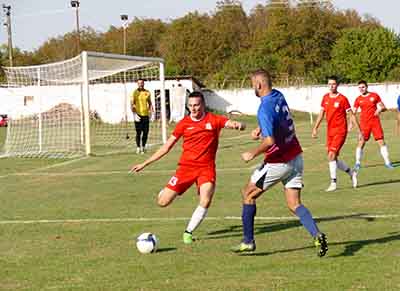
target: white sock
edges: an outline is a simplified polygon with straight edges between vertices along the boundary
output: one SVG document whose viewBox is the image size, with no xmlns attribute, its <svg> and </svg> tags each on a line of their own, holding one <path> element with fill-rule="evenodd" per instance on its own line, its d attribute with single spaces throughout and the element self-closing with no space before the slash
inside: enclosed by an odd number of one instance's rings
<svg viewBox="0 0 400 291">
<path fill-rule="evenodd" d="M 331 161 L 329 162 L 329 166 L 331 181 L 334 182 L 332 181 L 336 182 L 336 176 L 337 166 L 337 162 L 335 161 Z"/>
<path fill-rule="evenodd" d="M 200 224 L 207 214 L 208 210 L 208 209 L 203 207 L 199 205 L 195 210 L 193 213 L 191 218 L 186 229 L 186 231 L 190 232 L 190 233 L 194 231 Z"/>
<path fill-rule="evenodd" d="M 381 146 L 380 149 L 381 154 L 384 160 L 385 164 L 390 164 L 389 155 L 387 145 L 383 145 L 385 146 Z"/>
<path fill-rule="evenodd" d="M 357 164 L 361 164 L 361 160 L 363 153 L 363 149 L 359 147 L 357 147 L 356 150 L 356 162 Z"/>
<path fill-rule="evenodd" d="M 337 160 L 337 167 L 341 170 L 345 172 L 350 175 L 351 175 L 351 170 L 344 161 L 340 160 Z"/>
</svg>

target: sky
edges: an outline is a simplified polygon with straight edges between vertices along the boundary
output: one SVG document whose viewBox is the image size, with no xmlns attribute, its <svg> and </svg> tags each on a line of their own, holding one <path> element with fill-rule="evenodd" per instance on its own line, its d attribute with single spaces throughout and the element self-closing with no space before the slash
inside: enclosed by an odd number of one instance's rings
<svg viewBox="0 0 400 291">
<path fill-rule="evenodd" d="M 12 29 L 13 46 L 28 51 L 36 49 L 49 38 L 58 36 L 75 29 L 75 12 L 70 6 L 70 0 L 3 0 L 2 4 L 11 5 Z M 130 20 L 135 17 L 146 18 L 157 18 L 166 21 L 183 16 L 189 12 L 197 11 L 202 12 L 211 12 L 215 10 L 217 0 L 148 0 L 144 1 L 130 0 L 80 0 L 80 26 L 89 26 L 101 32 L 108 30 L 110 25 L 121 26 L 120 14 L 128 14 Z M 361 15 L 368 14 L 376 18 L 385 26 L 400 34 L 400 23 L 398 16 L 400 9 L 400 1 L 396 0 L 333 0 L 334 5 L 341 10 L 351 8 L 357 10 Z M 265 4 L 267 1 L 243 0 L 242 4 L 247 13 L 258 4 Z M 1 25 L 0 36 L 0 44 L 7 44 L 7 35 L 5 27 Z M 4 12 L 2 15 L 4 21 Z"/>
</svg>

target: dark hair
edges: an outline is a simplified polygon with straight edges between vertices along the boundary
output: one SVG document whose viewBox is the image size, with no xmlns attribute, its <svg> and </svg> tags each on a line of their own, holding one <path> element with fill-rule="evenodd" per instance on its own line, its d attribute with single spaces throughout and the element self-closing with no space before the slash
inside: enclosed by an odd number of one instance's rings
<svg viewBox="0 0 400 291">
<path fill-rule="evenodd" d="M 193 98 L 197 97 L 201 98 L 202 101 L 205 105 L 205 99 L 203 94 L 201 93 L 203 92 L 198 91 L 194 91 L 190 93 L 188 97 L 189 98 Z"/>
<path fill-rule="evenodd" d="M 257 69 L 251 73 L 251 77 L 262 76 L 265 80 L 270 88 L 271 86 L 272 88 L 272 77 L 270 73 L 266 70 L 262 69 Z"/>
<path fill-rule="evenodd" d="M 358 85 L 364 84 L 367 88 L 368 86 L 368 85 L 366 81 L 364 80 L 360 80 L 358 83 Z"/>
<path fill-rule="evenodd" d="M 328 81 L 331 80 L 335 80 L 338 85 L 339 83 L 339 78 L 335 75 L 331 75 L 333 76 L 329 76 L 327 79 Z"/>
</svg>

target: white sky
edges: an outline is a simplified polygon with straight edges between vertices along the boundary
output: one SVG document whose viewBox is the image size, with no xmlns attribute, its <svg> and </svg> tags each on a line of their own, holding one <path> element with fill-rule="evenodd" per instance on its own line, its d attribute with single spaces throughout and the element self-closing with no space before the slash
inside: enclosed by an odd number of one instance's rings
<svg viewBox="0 0 400 291">
<path fill-rule="evenodd" d="M 75 29 L 75 13 L 70 7 L 70 0 L 3 0 L 2 3 L 12 6 L 12 26 L 13 46 L 21 49 L 30 51 L 39 47 L 46 39 L 60 35 Z M 99 31 L 106 31 L 110 25 L 121 26 L 120 14 L 128 14 L 130 19 L 134 17 L 157 18 L 168 20 L 183 16 L 187 13 L 195 11 L 204 12 L 209 12 L 215 9 L 216 0 L 184 0 L 180 1 L 174 0 L 115 0 L 111 1 L 103 0 L 81 0 L 80 17 L 81 26 L 90 26 Z M 353 8 L 361 14 L 367 13 L 379 19 L 383 25 L 400 33 L 400 24 L 398 13 L 400 9 L 400 1 L 396 0 L 333 0 L 334 5 L 339 8 Z M 242 3 L 247 12 L 257 4 L 265 4 L 267 1 L 243 0 Z M 0 35 L 0 45 L 8 42 L 5 27 L 1 26 Z"/>
</svg>

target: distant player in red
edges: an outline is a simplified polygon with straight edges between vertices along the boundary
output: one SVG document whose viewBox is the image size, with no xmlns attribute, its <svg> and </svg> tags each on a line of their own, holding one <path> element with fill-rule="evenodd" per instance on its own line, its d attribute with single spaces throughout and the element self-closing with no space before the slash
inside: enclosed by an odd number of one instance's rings
<svg viewBox="0 0 400 291">
<path fill-rule="evenodd" d="M 195 183 L 197 187 L 200 201 L 191 218 L 183 235 L 183 239 L 184 243 L 189 244 L 193 242 L 192 233 L 200 224 L 205 217 L 215 191 L 216 177 L 216 167 L 215 162 L 219 139 L 220 131 L 224 128 L 244 130 L 246 126 L 240 122 L 229 120 L 227 117 L 207 112 L 204 97 L 201 92 L 192 92 L 188 98 L 188 106 L 190 111 L 190 115 L 183 118 L 177 125 L 171 136 L 163 146 L 148 159 L 143 163 L 135 165 L 131 168 L 131 172 L 138 172 L 150 164 L 158 160 L 168 153 L 180 138 L 183 137 L 183 142 L 182 146 L 183 152 L 179 161 L 175 175 L 171 178 L 163 190 L 159 193 L 157 202 L 159 206 L 164 207 L 168 206 L 176 197 L 182 194 Z"/>
<path fill-rule="evenodd" d="M 361 95 L 356 98 L 354 105 L 354 113 L 356 114 L 359 108 L 361 109 L 360 118 L 360 122 L 361 134 L 359 142 L 356 149 L 356 158 L 355 169 L 358 170 L 361 168 L 361 161 L 365 144 L 370 138 L 371 132 L 380 147 L 380 152 L 383 158 L 386 167 L 392 169 L 393 167 L 389 159 L 389 155 L 387 146 L 384 140 L 384 135 L 380 121 L 379 114 L 387 110 L 380 97 L 377 93 L 369 92 L 367 82 L 363 80 L 358 82 L 358 87 Z"/>
<path fill-rule="evenodd" d="M 350 114 L 351 122 L 356 124 L 359 127 L 358 123 L 351 109 L 348 99 L 343 95 L 337 91 L 338 85 L 339 85 L 337 77 L 333 76 L 328 79 L 328 84 L 330 92 L 325 95 L 324 96 L 321 103 L 321 110 L 312 132 L 312 137 L 316 139 L 318 130 L 318 129 L 326 113 L 327 127 L 327 145 L 329 166 L 331 181 L 330 186 L 325 190 L 329 192 L 337 189 L 337 168 L 347 173 L 352 178 L 353 188 L 357 187 L 357 182 L 356 171 L 351 170 L 344 161 L 338 159 L 339 154 L 342 147 L 345 142 L 348 130 L 347 119 L 347 115 Z"/>
</svg>

